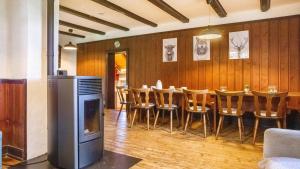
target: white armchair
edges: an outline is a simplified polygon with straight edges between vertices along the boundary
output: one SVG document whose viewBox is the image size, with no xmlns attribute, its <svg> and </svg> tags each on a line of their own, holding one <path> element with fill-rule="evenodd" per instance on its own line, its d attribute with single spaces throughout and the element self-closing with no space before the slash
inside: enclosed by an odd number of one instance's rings
<svg viewBox="0 0 300 169">
<path fill-rule="evenodd" d="M 264 158 L 259 164 L 259 168 L 262 169 L 300 169 L 300 131 L 295 130 L 281 129 L 273 128 L 271 129 L 267 129 L 264 134 L 264 141 L 263 154 Z"/>
</svg>

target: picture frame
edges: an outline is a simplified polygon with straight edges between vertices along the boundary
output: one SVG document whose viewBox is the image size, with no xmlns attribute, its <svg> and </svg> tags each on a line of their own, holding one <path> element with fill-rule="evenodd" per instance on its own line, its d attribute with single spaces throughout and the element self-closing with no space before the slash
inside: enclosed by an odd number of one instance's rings
<svg viewBox="0 0 300 169">
<path fill-rule="evenodd" d="M 206 60 L 210 60 L 210 40 L 201 39 L 199 36 L 193 36 L 193 60 L 196 61 Z"/>
<path fill-rule="evenodd" d="M 177 38 L 170 38 L 168 39 L 163 39 L 163 53 L 162 51 L 163 62 L 177 62 Z"/>
<path fill-rule="evenodd" d="M 247 30 L 243 30 L 245 31 L 229 32 L 229 59 L 249 59 L 249 31 Z"/>
</svg>

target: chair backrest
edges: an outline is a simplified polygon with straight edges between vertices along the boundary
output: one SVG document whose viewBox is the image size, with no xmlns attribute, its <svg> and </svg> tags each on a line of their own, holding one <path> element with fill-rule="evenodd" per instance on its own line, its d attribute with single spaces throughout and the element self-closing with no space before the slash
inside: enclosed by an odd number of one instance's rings
<svg viewBox="0 0 300 169">
<path fill-rule="evenodd" d="M 165 108 L 165 104 L 169 105 L 168 106 L 168 108 L 172 108 L 173 98 L 173 94 L 174 90 L 166 89 L 154 89 L 156 88 L 153 89 L 154 93 L 155 101 L 157 106 L 163 108 Z M 165 99 L 166 96 L 169 99 Z"/>
<path fill-rule="evenodd" d="M 219 109 L 219 113 L 224 114 L 233 114 L 232 107 L 233 109 L 233 99 L 235 98 L 237 98 L 237 100 L 235 99 L 234 102 L 236 106 L 236 110 L 235 115 L 241 115 L 242 111 L 243 100 L 244 92 L 242 91 L 227 91 L 223 92 L 219 90 L 215 90 L 215 91 L 217 95 L 218 105 Z M 224 106 L 223 101 L 227 103 Z M 224 112 L 225 110 L 226 112 L 226 113 Z"/>
<path fill-rule="evenodd" d="M 145 89 L 139 88 L 133 88 L 132 90 L 131 88 L 132 98 L 133 96 L 133 101 L 136 106 L 138 106 L 142 107 L 144 103 L 144 106 L 148 107 L 149 105 L 149 93 L 150 89 L 149 88 Z"/>
<path fill-rule="evenodd" d="M 124 92 L 125 87 L 123 86 L 116 86 L 117 92 L 117 94 L 120 100 L 120 102 L 125 102 L 125 96 L 124 98 L 125 90 Z"/>
<path fill-rule="evenodd" d="M 265 113 L 264 116 L 269 117 L 271 117 L 271 114 L 273 118 L 275 116 L 279 117 L 282 117 L 283 113 L 287 112 L 286 111 L 286 104 L 287 106 L 286 100 L 288 93 L 289 92 L 284 92 L 272 93 L 266 92 L 252 91 L 254 98 L 255 111 L 256 115 L 261 116 L 261 113 Z M 277 103 L 273 103 L 277 101 Z M 274 112 L 273 114 L 271 113 Z M 278 100 L 279 98 L 279 102 Z"/>
<path fill-rule="evenodd" d="M 201 108 L 202 112 L 206 112 L 206 103 L 208 91 L 208 89 L 202 90 L 189 90 L 183 89 L 184 96 L 186 103 L 186 109 L 189 111 L 198 111 L 198 103 L 201 103 Z M 192 102 L 192 110 L 190 106 L 190 105 Z"/>
</svg>

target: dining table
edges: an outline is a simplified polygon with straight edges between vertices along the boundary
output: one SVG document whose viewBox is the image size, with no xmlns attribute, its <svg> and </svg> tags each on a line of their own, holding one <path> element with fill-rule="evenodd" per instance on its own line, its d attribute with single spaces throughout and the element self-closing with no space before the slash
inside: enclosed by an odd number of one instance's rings
<svg viewBox="0 0 300 169">
<path fill-rule="evenodd" d="M 208 104 L 212 106 L 213 106 L 213 132 L 216 132 L 217 126 L 217 114 L 218 110 L 217 101 L 217 95 L 215 91 L 216 90 L 209 90 L 208 93 L 209 96 L 211 96 L 211 100 Z M 180 88 L 176 88 L 173 93 L 179 95 L 180 97 L 180 103 L 182 107 L 181 110 L 181 119 L 180 121 L 182 130 L 184 128 L 185 120 L 185 107 L 186 105 L 183 90 Z M 300 92 L 288 92 L 287 101 L 294 97 L 299 97 L 300 99 Z M 252 92 L 250 91 L 246 92 L 245 93 L 245 97 L 252 97 L 254 96 Z M 286 113 L 283 118 L 283 128 L 286 128 Z M 289 106 L 286 108 L 290 109 L 294 109 L 293 107 L 289 107 Z M 151 89 L 150 91 L 152 91 Z"/>
<path fill-rule="evenodd" d="M 209 90 L 208 93 L 211 99 L 209 103 L 208 103 L 211 107 L 212 105 L 213 112 L 212 110 L 213 116 L 213 132 L 216 132 L 217 126 L 217 114 L 218 110 L 217 99 L 217 95 L 215 91 L 216 90 Z M 185 123 L 185 109 L 186 105 L 184 96 L 183 89 L 181 88 L 175 88 L 173 91 L 174 94 L 179 96 L 179 102 L 181 106 L 181 113 L 180 126 L 183 130 Z M 287 101 L 289 101 L 293 98 L 299 98 L 300 101 L 300 92 L 288 92 Z M 247 92 L 246 91 L 244 96 L 250 98 L 254 96 L 252 92 L 250 91 Z M 286 113 L 283 118 L 283 128 L 286 128 Z M 286 107 L 289 109 L 294 109 L 298 110 L 300 109 L 290 106 Z M 150 93 L 153 93 L 153 91 L 151 87 L 150 89 Z"/>
</svg>

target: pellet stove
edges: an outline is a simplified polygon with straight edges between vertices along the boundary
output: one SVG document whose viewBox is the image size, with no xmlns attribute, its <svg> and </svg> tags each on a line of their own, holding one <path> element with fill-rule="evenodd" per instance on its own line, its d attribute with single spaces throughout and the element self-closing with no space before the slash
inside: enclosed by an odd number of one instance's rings
<svg viewBox="0 0 300 169">
<path fill-rule="evenodd" d="M 103 155 L 103 137 L 104 131 L 103 118 L 104 112 L 103 108 L 102 89 L 102 79 L 98 77 L 82 76 L 50 76 L 48 79 L 48 159 L 50 163 L 56 167 L 68 169 L 76 169 L 88 166 L 101 159 Z"/>
</svg>

